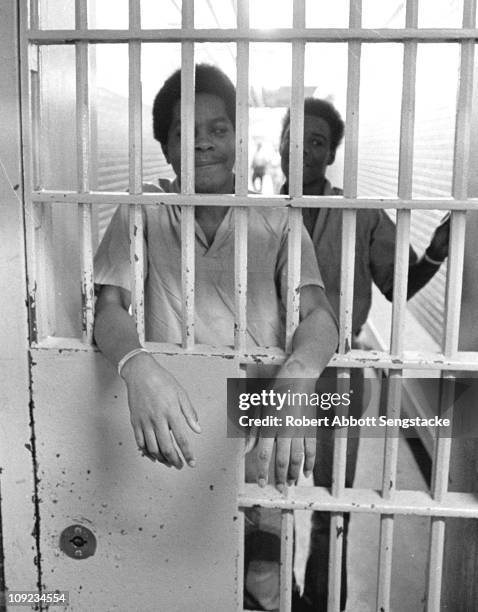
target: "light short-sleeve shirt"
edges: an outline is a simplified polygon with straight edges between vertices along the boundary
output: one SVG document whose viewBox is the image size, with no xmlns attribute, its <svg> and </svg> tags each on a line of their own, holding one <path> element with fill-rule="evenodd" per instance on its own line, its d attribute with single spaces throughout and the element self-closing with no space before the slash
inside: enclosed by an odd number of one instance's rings
<svg viewBox="0 0 478 612">
<path fill-rule="evenodd" d="M 250 207 L 248 226 L 247 340 L 249 346 L 283 346 L 286 296 L 287 292 L 287 258 L 288 214 L 286 209 L 262 209 Z M 180 343 L 182 310 L 181 291 L 181 208 L 177 205 L 144 205 L 143 210 L 146 340 L 159 342 Z M 234 212 L 230 207 L 216 231 L 212 244 L 208 242 L 199 224 L 195 222 L 195 341 L 200 344 L 219 345 L 234 345 L 235 292 L 234 283 Z M 95 284 L 112 285 L 131 290 L 129 225 L 128 206 L 119 206 L 114 215 L 95 256 Z M 299 288 L 310 284 L 324 288 L 311 240 L 304 227 L 302 233 L 301 275 Z M 177 191 L 177 184 L 162 181 L 156 191 Z"/>
</svg>

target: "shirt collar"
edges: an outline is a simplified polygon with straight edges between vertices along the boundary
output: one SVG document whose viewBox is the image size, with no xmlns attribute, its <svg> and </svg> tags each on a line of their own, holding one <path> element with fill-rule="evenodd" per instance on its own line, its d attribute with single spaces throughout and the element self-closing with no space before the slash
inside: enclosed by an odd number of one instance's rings
<svg viewBox="0 0 478 612">
<path fill-rule="evenodd" d="M 323 193 L 318 195 L 328 196 L 329 195 L 333 195 L 333 191 L 332 186 L 330 182 L 326 177 L 324 183 Z M 289 192 L 289 188 L 288 181 L 286 181 L 282 186 L 280 190 L 281 195 L 282 194 L 288 194 Z"/>
</svg>

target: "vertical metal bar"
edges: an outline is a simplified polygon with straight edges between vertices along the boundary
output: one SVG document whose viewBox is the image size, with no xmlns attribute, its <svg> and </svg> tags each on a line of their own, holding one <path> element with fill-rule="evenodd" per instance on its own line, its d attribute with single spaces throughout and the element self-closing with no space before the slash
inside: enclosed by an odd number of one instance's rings
<svg viewBox="0 0 478 612">
<path fill-rule="evenodd" d="M 90 131 L 88 67 L 88 42 L 76 42 L 76 110 L 77 140 L 77 170 L 78 192 L 84 193 L 89 191 L 90 159 Z M 82 316 L 82 337 L 84 342 L 89 343 L 93 342 L 94 304 L 93 251 L 92 204 L 80 203 L 79 208 L 80 231 L 81 273 Z M 75 22 L 76 30 L 88 28 L 87 9 L 87 0 L 76 0 L 75 7 Z"/>
<path fill-rule="evenodd" d="M 358 151 L 359 123 L 359 104 L 360 82 L 361 52 L 361 43 L 353 41 L 348 43 L 348 62 L 347 93 L 344 150 L 344 196 L 351 198 L 357 197 Z M 356 0 L 350 3 L 350 11 L 349 28 L 361 28 L 362 0 Z"/>
<path fill-rule="evenodd" d="M 141 84 L 141 41 L 129 41 L 129 48 L 129 193 L 138 195 L 142 190 L 142 107 Z M 131 280 L 131 298 L 132 310 L 140 342 L 144 343 L 145 326 L 144 319 L 144 283 L 143 226 L 142 209 L 140 205 L 129 205 Z M 129 7 L 129 30 L 139 30 L 141 26 L 140 0 L 130 0 Z"/>
<path fill-rule="evenodd" d="M 329 609 L 340 610 L 340 602 L 344 532 L 344 518 L 343 513 L 333 512 L 330 518 L 331 523 L 329 547 L 328 572 L 328 603 Z M 335 427 L 334 433 L 332 479 L 331 494 L 338 497 L 344 493 L 347 458 L 347 427 Z M 350 369 L 337 369 L 337 392 L 341 394 L 349 392 L 350 388 Z M 348 413 L 347 409 L 342 408 L 340 414 L 345 417 Z"/>
<path fill-rule="evenodd" d="M 341 283 L 339 313 L 339 352 L 347 352 L 351 349 L 354 276 L 355 264 L 356 222 L 356 210 L 342 210 L 341 272 Z M 329 605 L 332 610 L 339 610 L 341 589 L 344 524 L 343 513 L 331 513 L 331 523 L 328 568 L 329 566 Z M 334 429 L 334 441 L 332 479 L 332 495 L 339 496 L 344 492 L 347 457 L 347 427 L 339 427 Z M 337 372 L 339 393 L 348 393 L 350 386 L 350 370 L 339 368 Z"/>
<path fill-rule="evenodd" d="M 466 199 L 468 191 L 472 110 L 473 83 L 474 67 L 474 53 L 475 45 L 474 41 L 466 41 L 461 44 L 461 57 L 460 76 L 457 106 L 452 194 L 454 198 Z M 445 316 L 446 320 L 444 344 L 445 354 L 452 356 L 456 352 L 458 345 L 459 324 L 461 309 L 461 293 L 463 270 L 465 223 L 466 212 L 457 211 L 452 213 L 449 257 L 448 264 L 446 303 Z M 476 0 L 464 0 L 464 10 L 463 27 L 470 28 L 475 28 Z"/>
<path fill-rule="evenodd" d="M 194 42 L 184 40 L 181 44 L 181 151 L 181 194 L 191 194 L 195 192 L 194 125 L 195 76 L 194 55 Z M 181 210 L 182 278 L 182 343 L 184 348 L 192 348 L 194 344 L 195 254 L 195 246 L 194 207 L 182 205 Z M 182 0 L 182 28 L 194 28 L 194 0 Z"/>
<path fill-rule="evenodd" d="M 404 55 L 402 89 L 400 139 L 398 188 L 398 197 L 408 199 L 412 197 L 413 164 L 414 154 L 413 141 L 414 137 L 416 94 L 417 41 L 409 41 L 404 44 Z M 411 29 L 417 27 L 418 21 L 418 0 L 407 0 L 406 11 L 406 27 Z"/>
<path fill-rule="evenodd" d="M 358 154 L 360 73 L 361 55 L 361 43 L 351 42 L 348 46 L 348 65 L 344 165 L 344 196 L 353 198 L 357 198 Z M 339 352 L 344 353 L 350 351 L 352 339 L 352 324 L 356 229 L 356 210 L 342 210 L 341 287 L 339 313 Z M 344 519 L 342 513 L 331 513 L 328 591 L 328 610 L 339 612 L 340 608 L 341 576 L 343 549 Z M 332 495 L 339 495 L 343 492 L 345 481 L 347 446 L 347 428 L 338 428 L 334 433 L 334 454 L 332 480 Z M 350 2 L 349 28 L 360 28 L 362 20 L 362 1 Z M 338 369 L 338 390 L 347 391 L 350 385 L 350 371 L 346 369 Z"/>
<path fill-rule="evenodd" d="M 33 253 L 28 255 L 29 259 L 32 255 L 36 261 L 36 268 L 35 272 L 37 308 L 35 309 L 36 327 L 38 338 L 43 338 L 56 335 L 56 310 L 55 301 L 56 297 L 55 280 L 52 249 L 54 244 L 53 235 L 53 205 L 46 203 L 38 203 L 32 206 L 34 217 L 34 239 L 29 248 Z M 41 70 L 42 56 L 40 47 L 32 44 L 29 55 L 30 83 L 31 97 L 30 101 L 31 121 L 32 167 L 32 187 L 40 190 L 43 175 L 42 164 L 45 156 L 41 154 L 41 144 L 46 141 L 41 117 L 42 109 Z M 32 23 L 38 23 L 37 3 L 33 1 L 31 15 Z"/>
<path fill-rule="evenodd" d="M 292 584 L 293 562 L 293 534 L 294 518 L 293 511 L 286 510 L 281 512 L 281 552 L 280 575 L 280 599 L 279 612 L 290 612 L 292 600 Z"/>
<path fill-rule="evenodd" d="M 292 44 L 292 86 L 290 124 L 290 162 L 289 177 L 290 195 L 293 197 L 302 195 L 303 134 L 304 108 L 304 73 L 305 43 L 296 39 Z M 288 259 L 288 281 L 285 348 L 287 352 L 291 352 L 293 336 L 299 322 L 300 306 L 300 295 L 299 290 L 301 262 L 301 249 L 302 213 L 301 209 L 289 209 Z M 281 540 L 280 612 L 287 612 L 291 609 L 292 595 L 293 547 L 293 512 L 287 511 L 282 513 Z M 293 11 L 293 27 L 302 29 L 305 27 L 305 0 L 294 0 Z"/>
<path fill-rule="evenodd" d="M 34 222 L 34 238 L 30 248 L 33 252 L 27 256 L 35 258 L 35 270 L 33 274 L 35 282 L 37 306 L 34 311 L 36 319 L 36 329 L 39 339 L 55 334 L 55 279 L 53 273 L 51 254 L 52 236 L 52 208 L 50 204 L 39 203 L 32 206 Z M 40 150 L 42 140 L 41 121 L 40 50 L 38 46 L 31 46 L 29 51 L 29 66 L 25 67 L 30 72 L 30 95 L 32 163 L 32 175 L 31 180 L 33 188 L 40 189 L 42 173 L 41 166 L 43 157 Z M 34 19 L 33 10 L 31 19 Z"/>
<path fill-rule="evenodd" d="M 412 198 L 413 167 L 413 148 L 415 113 L 417 42 L 405 42 L 402 88 L 398 194 L 399 198 Z M 394 283 L 390 348 L 392 354 L 397 355 L 403 351 L 403 334 L 406 310 L 409 257 L 410 227 L 411 215 L 409 210 L 398 211 L 395 245 Z M 382 515 L 380 527 L 379 570 L 378 577 L 376 610 L 390 610 L 390 604 L 393 546 L 394 515 Z M 387 426 L 386 431 L 382 489 L 382 496 L 389 499 L 396 487 L 396 477 L 398 457 L 399 428 Z M 398 418 L 400 414 L 402 391 L 402 370 L 390 372 L 387 402 L 387 418 Z M 407 0 L 406 11 L 406 28 L 416 28 L 418 21 L 418 0 Z"/>
<path fill-rule="evenodd" d="M 431 522 L 431 531 L 429 547 L 428 575 L 427 578 L 427 591 L 426 612 L 433 612 L 440 610 L 442 578 L 443 572 L 443 556 L 445 537 L 445 520 L 440 518 L 432 517 Z"/>
<path fill-rule="evenodd" d="M 416 61 L 416 43 L 404 48 L 404 61 L 403 76 L 398 194 L 402 198 L 411 197 L 413 164 L 413 141 Z M 406 300 L 409 251 L 410 219 L 410 211 L 399 211 L 397 219 L 395 254 L 391 341 L 391 354 L 401 353 Z M 393 546 L 394 519 L 392 515 L 381 516 L 380 534 L 379 565 L 376 610 L 388 610 L 390 606 L 391 577 Z M 395 488 L 396 473 L 398 456 L 398 427 L 387 427 L 386 432 L 382 490 L 382 494 L 386 499 L 391 496 Z M 390 373 L 387 403 L 387 417 L 392 418 L 399 417 L 401 402 L 401 381 L 402 371 Z M 416 27 L 417 11 L 417 3 L 409 0 L 407 4 L 407 13 L 406 18 L 408 27 Z"/>
<path fill-rule="evenodd" d="M 345 133 L 344 168 L 344 197 L 357 198 L 359 115 L 360 76 L 361 58 L 361 44 L 357 42 L 350 42 L 348 46 L 348 65 Z M 339 346 L 339 352 L 347 352 L 351 347 L 353 293 L 353 280 L 355 256 L 356 211 L 343 209 L 342 240 L 341 283 Z M 362 1 L 350 2 L 349 28 L 360 28 L 362 19 Z"/>
<path fill-rule="evenodd" d="M 249 109 L 248 105 L 249 87 L 249 42 L 245 40 L 237 43 L 237 86 L 236 109 L 236 171 L 235 194 L 240 195 L 248 195 L 248 119 Z M 235 347 L 238 352 L 244 352 L 246 348 L 247 315 L 246 311 L 247 301 L 247 268 L 248 238 L 247 234 L 248 220 L 248 209 L 244 207 L 234 208 L 235 243 Z M 237 24 L 239 31 L 249 28 L 249 6 L 247 0 L 238 2 L 237 11 Z"/>
<path fill-rule="evenodd" d="M 292 44 L 292 84 L 290 126 L 290 158 L 289 181 L 289 193 L 292 198 L 302 194 L 303 135 L 304 105 L 304 70 L 305 42 L 295 39 Z M 299 321 L 300 307 L 300 295 L 299 286 L 300 282 L 301 252 L 302 209 L 289 209 L 288 259 L 288 281 L 285 349 L 287 353 L 291 351 L 293 337 Z M 300 29 L 305 27 L 305 0 L 294 0 L 293 26 Z"/>
<path fill-rule="evenodd" d="M 238 514 L 239 519 L 238 532 L 237 552 L 236 559 L 236 600 L 236 612 L 244 612 L 244 604 L 243 600 L 244 586 L 244 567 L 245 545 L 245 520 L 244 509 L 240 508 Z M 245 458 L 247 443 L 247 439 L 245 439 L 243 448 L 244 452 L 241 456 L 238 452 L 237 459 L 237 472 L 238 494 L 242 494 L 244 490 L 245 478 Z M 247 377 L 247 366 L 241 364 L 238 377 L 243 378 Z M 245 0 L 239 0 L 240 4 Z"/>
<path fill-rule="evenodd" d="M 39 68 L 40 60 L 39 54 L 40 54 L 38 46 L 31 46 L 30 51 L 29 66 L 31 78 L 31 98 L 30 102 L 31 116 L 32 144 L 32 186 L 36 189 L 41 189 L 41 179 L 42 175 L 41 168 L 40 141 L 41 141 L 41 128 L 40 101 L 41 97 Z"/>
<path fill-rule="evenodd" d="M 376 611 L 390 610 L 391 576 L 393 544 L 394 522 L 394 515 L 381 515 L 380 532 L 379 563 Z M 386 499 L 390 499 L 396 487 L 396 476 L 398 453 L 398 442 L 399 428 L 387 426 L 386 431 L 384 461 L 382 485 L 382 496 Z M 387 407 L 387 418 L 398 418 L 400 414 L 402 387 L 402 374 L 400 370 L 398 374 L 390 373 L 388 384 Z"/>
<path fill-rule="evenodd" d="M 474 41 L 461 42 L 461 58 L 457 108 L 452 193 L 453 197 L 466 199 L 468 192 L 473 83 L 475 45 Z M 445 328 L 443 344 L 443 350 L 446 357 L 453 357 L 458 349 L 463 273 L 466 212 L 452 212 L 446 287 L 445 316 Z M 432 519 L 429 552 L 429 564 L 427 584 L 427 612 L 440 609 L 445 535 L 445 520 L 437 517 Z M 447 490 L 450 462 L 451 438 L 438 435 L 435 446 L 432 481 L 432 496 L 440 501 Z M 463 28 L 474 28 L 476 21 L 476 0 L 464 0 L 463 13 Z M 440 402 L 440 411 L 451 407 L 454 394 L 454 384 L 448 382 L 442 391 Z M 443 372 L 442 377 L 445 381 L 454 381 L 453 372 Z M 453 420 L 453 407 L 446 414 Z"/>
<path fill-rule="evenodd" d="M 34 169 L 38 162 L 34 161 L 35 153 L 32 124 L 32 81 L 29 67 L 38 68 L 38 50 L 36 46 L 30 46 L 26 36 L 27 28 L 39 28 L 36 0 L 31 0 L 31 2 L 19 3 L 21 46 L 20 44 L 21 78 L 21 107 L 22 139 L 24 190 L 23 196 L 25 213 L 26 253 L 29 318 L 29 339 L 32 344 L 38 341 L 37 302 L 36 259 L 35 230 L 34 226 L 35 214 L 35 208 L 31 199 L 33 188 Z"/>
<path fill-rule="evenodd" d="M 341 283 L 339 313 L 339 353 L 345 353 L 351 349 L 352 337 L 352 325 L 354 282 L 355 262 L 356 230 L 356 210 L 342 210 L 341 265 Z"/>
<path fill-rule="evenodd" d="M 26 15 L 25 29 L 28 27 L 32 29 L 38 29 L 40 26 L 40 0 L 30 0 L 24 4 L 28 5 L 27 6 L 26 10 L 29 11 L 29 21 Z"/>
</svg>

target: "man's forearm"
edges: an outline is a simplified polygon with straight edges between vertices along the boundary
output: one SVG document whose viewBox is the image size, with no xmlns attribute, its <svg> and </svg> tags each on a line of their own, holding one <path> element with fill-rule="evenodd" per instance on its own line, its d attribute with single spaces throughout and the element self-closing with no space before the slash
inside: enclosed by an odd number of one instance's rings
<svg viewBox="0 0 478 612">
<path fill-rule="evenodd" d="M 431 263 L 424 256 L 409 268 L 408 280 L 407 299 L 409 299 L 414 296 L 417 292 L 427 284 L 440 268 L 441 263 Z"/>
<path fill-rule="evenodd" d="M 135 321 L 120 304 L 111 303 L 103 306 L 97 314 L 95 318 L 94 336 L 97 344 L 103 354 L 115 365 L 130 351 L 141 346 L 136 329 Z"/>
<path fill-rule="evenodd" d="M 329 311 L 323 308 L 317 308 L 312 311 L 300 323 L 294 335 L 292 352 L 280 370 L 278 378 L 296 377 L 309 378 L 318 378 L 329 362 L 337 347 L 338 339 L 338 332 L 335 320 Z"/>
</svg>

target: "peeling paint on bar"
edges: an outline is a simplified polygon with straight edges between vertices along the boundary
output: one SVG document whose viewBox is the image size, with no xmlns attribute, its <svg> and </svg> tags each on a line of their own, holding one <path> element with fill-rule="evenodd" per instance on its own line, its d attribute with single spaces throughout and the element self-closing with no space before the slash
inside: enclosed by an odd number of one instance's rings
<svg viewBox="0 0 478 612">
<path fill-rule="evenodd" d="M 28 315 L 29 330 L 30 342 L 34 343 L 38 342 L 37 315 L 36 301 L 37 285 L 35 281 L 32 290 L 28 294 L 28 299 L 27 303 Z"/>
<path fill-rule="evenodd" d="M 264 196 L 251 194 L 246 196 L 227 194 L 222 195 L 196 194 L 181 194 L 181 204 L 200 206 L 226 206 L 236 207 L 240 206 L 308 208 L 369 209 L 394 209 L 398 210 L 407 209 L 428 210 L 432 209 L 441 210 L 478 210 L 478 198 L 418 198 L 414 199 L 349 197 L 335 196 L 323 196 L 319 198 L 311 196 Z M 109 203 L 118 205 L 137 204 L 146 204 L 150 206 L 165 206 L 178 204 L 178 194 L 161 194 L 161 200 L 154 192 L 140 195 L 132 195 L 122 192 L 96 192 L 92 191 L 82 194 L 72 191 L 34 190 L 31 194 L 32 202 L 50 202 L 58 204 L 76 204 L 80 202 L 99 204 Z"/>
<path fill-rule="evenodd" d="M 405 350 L 403 360 L 391 359 L 388 353 L 375 351 L 366 351 L 354 349 L 345 355 L 335 355 L 330 362 L 330 367 L 347 368 L 353 367 L 364 368 L 368 367 L 379 368 L 420 370 L 427 369 L 431 371 L 450 370 L 476 371 L 478 352 L 466 352 L 458 353 L 454 359 L 437 358 L 437 353 L 425 353 Z M 252 363 L 282 363 L 285 359 L 285 353 L 279 348 L 258 347 L 257 352 L 251 351 L 240 353 L 231 348 L 201 345 L 197 345 L 192 349 L 187 351 L 178 345 L 146 342 L 145 347 L 155 354 L 208 356 L 234 358 L 245 364 Z M 94 352 L 98 350 L 95 346 L 83 345 L 78 339 L 49 336 L 32 346 L 36 350 L 52 350 Z"/>
<path fill-rule="evenodd" d="M 395 490 L 393 496 L 389 499 L 384 499 L 379 491 L 357 488 L 350 489 L 346 488 L 340 497 L 333 496 L 327 487 L 309 487 L 299 486 L 289 489 L 287 497 L 282 496 L 271 484 L 263 489 L 254 484 L 245 484 L 244 493 L 239 495 L 238 502 L 240 507 L 244 508 L 251 507 L 278 508 L 284 510 L 317 510 L 331 512 L 357 512 L 371 514 L 406 515 L 421 516 L 478 518 L 478 500 L 474 493 L 447 493 L 440 502 L 434 500 L 428 492 L 412 490 Z"/>
</svg>

